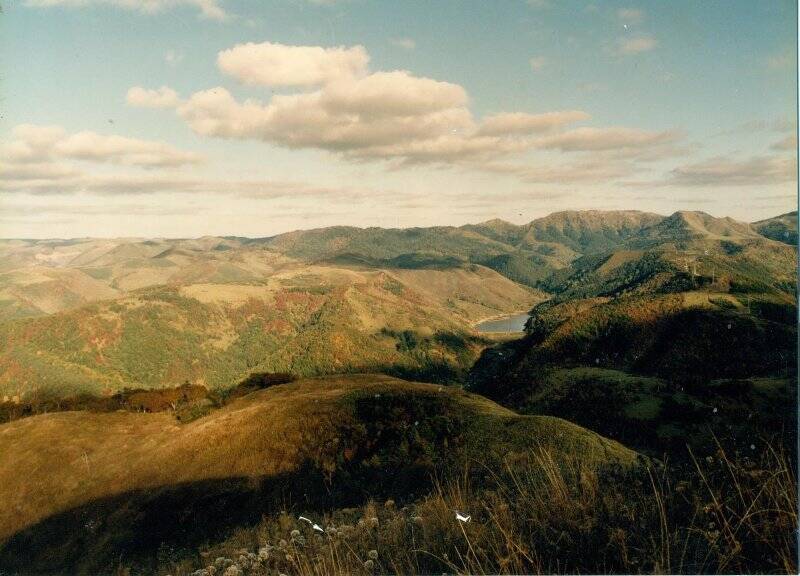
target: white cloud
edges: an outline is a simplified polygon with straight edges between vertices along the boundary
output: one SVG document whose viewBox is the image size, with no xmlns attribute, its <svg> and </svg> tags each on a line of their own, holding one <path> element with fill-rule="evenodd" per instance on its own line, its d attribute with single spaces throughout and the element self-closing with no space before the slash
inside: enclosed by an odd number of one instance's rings
<svg viewBox="0 0 800 576">
<path fill-rule="evenodd" d="M 654 49 L 657 45 L 657 41 L 652 35 L 638 35 L 631 37 L 618 39 L 617 45 L 619 53 L 625 55 L 632 55 L 650 51 Z"/>
<path fill-rule="evenodd" d="M 774 155 L 772 156 L 754 156 L 743 160 L 719 157 L 676 168 L 671 173 L 665 184 L 680 186 L 726 186 L 749 185 L 769 185 L 795 181 L 797 173 L 797 159 Z"/>
<path fill-rule="evenodd" d="M 405 50 L 414 50 L 416 46 L 415 41 L 410 38 L 404 37 L 402 38 L 395 38 L 390 40 L 390 44 L 397 47 L 401 48 Z"/>
<path fill-rule="evenodd" d="M 252 199 L 303 198 L 312 198 L 342 201 L 354 201 L 372 198 L 397 197 L 395 192 L 363 188 L 331 187 L 301 182 L 294 182 L 263 179 L 234 179 L 230 180 L 202 178 L 178 174 L 132 173 L 97 174 L 75 169 L 57 170 L 51 165 L 38 164 L 0 169 L 0 192 L 13 193 L 25 193 L 37 195 L 70 195 L 82 193 L 113 196 L 147 195 L 164 193 L 175 194 L 218 194 Z"/>
<path fill-rule="evenodd" d="M 632 174 L 636 168 L 629 162 L 621 161 L 610 161 L 604 158 L 589 158 L 573 163 L 554 164 L 550 162 L 542 162 L 532 165 L 490 163 L 481 167 L 487 171 L 514 175 L 524 182 L 531 183 L 562 184 L 572 184 L 586 182 L 592 183 L 613 181 Z"/>
<path fill-rule="evenodd" d="M 475 125 L 466 106 L 468 99 L 465 90 L 459 85 L 414 76 L 405 71 L 377 72 L 359 77 L 347 76 L 330 81 L 320 90 L 302 93 L 274 95 L 268 104 L 252 100 L 239 102 L 224 88 L 218 87 L 196 93 L 177 108 L 179 114 L 197 132 L 204 135 L 233 138 L 250 138 L 276 142 L 291 147 L 313 147 L 364 156 L 382 155 L 390 145 L 397 151 L 397 145 L 417 140 L 427 140 L 450 134 L 454 131 L 471 132 Z"/>
<path fill-rule="evenodd" d="M 146 89 L 136 86 L 129 89 L 126 96 L 126 102 L 130 105 L 135 107 L 150 108 L 173 108 L 181 102 L 177 92 L 165 86 L 155 89 Z"/>
<path fill-rule="evenodd" d="M 232 48 L 219 53 L 217 61 L 220 70 L 245 84 L 269 86 L 301 86 L 308 87 L 322 85 L 332 81 L 364 76 L 369 58 L 363 46 L 326 48 L 315 46 L 291 46 L 265 42 L 260 44 L 250 43 L 237 45 Z"/>
<path fill-rule="evenodd" d="M 497 138 L 476 134 L 476 124 L 469 110 L 467 92 L 459 85 L 416 76 L 406 71 L 368 72 L 369 56 L 362 46 L 330 48 L 263 43 L 240 45 L 219 54 L 218 67 L 247 85 L 306 87 L 307 91 L 273 95 L 267 103 L 252 99 L 239 101 L 225 88 L 217 87 L 195 93 L 185 101 L 178 103 L 170 90 L 148 91 L 137 87 L 129 100 L 133 104 L 154 105 L 169 102 L 195 132 L 209 136 L 269 141 L 291 148 L 317 148 L 363 158 L 390 158 L 402 161 L 454 162 L 456 158 L 519 149 L 519 143 L 500 143 Z"/>
<path fill-rule="evenodd" d="M 146 167 L 174 167 L 190 164 L 197 164 L 201 162 L 201 158 L 196 154 L 181 151 L 165 143 L 135 139 L 116 135 L 103 135 L 88 131 L 83 131 L 69 136 L 58 142 L 55 147 L 54 152 L 56 156 L 73 159 Z"/>
<path fill-rule="evenodd" d="M 424 78 L 416 78 L 405 72 L 377 73 L 351 83 L 341 83 L 329 86 L 326 90 L 300 94 L 276 95 L 267 105 L 251 100 L 239 104 L 225 88 L 216 88 L 196 93 L 177 111 L 197 133 L 212 136 L 258 139 L 277 142 L 292 148 L 308 147 L 347 152 L 353 155 L 369 156 L 380 155 L 380 147 L 434 138 L 458 130 L 473 130 L 472 118 L 465 107 L 466 95 L 461 87 Z"/>
<path fill-rule="evenodd" d="M 479 130 L 479 134 L 492 135 L 528 134 L 549 131 L 568 124 L 589 119 L 589 114 L 583 111 L 575 110 L 568 110 L 538 114 L 518 113 L 502 113 L 487 117 L 483 121 Z"/>
<path fill-rule="evenodd" d="M 530 58 L 529 63 L 532 71 L 537 72 L 542 70 L 546 66 L 547 62 L 547 58 L 543 56 L 537 56 Z"/>
<path fill-rule="evenodd" d="M 459 85 L 422 77 L 416 77 L 405 71 L 394 71 L 390 72 L 376 72 L 365 77 L 352 81 L 333 83 L 320 93 L 321 101 L 326 110 L 339 114 L 357 114 L 362 117 L 371 118 L 416 116 L 453 109 L 460 109 L 466 106 L 468 98 L 465 90 Z"/>
<path fill-rule="evenodd" d="M 564 151 L 599 151 L 629 149 L 638 149 L 662 145 L 675 142 L 679 136 L 676 132 L 668 131 L 655 132 L 621 127 L 599 128 L 584 127 L 544 138 L 539 143 L 539 147 Z"/>
<path fill-rule="evenodd" d="M 219 4 L 218 0 L 26 0 L 25 5 L 32 7 L 51 7 L 55 6 L 76 7 L 81 7 L 95 5 L 105 5 L 118 7 L 129 10 L 133 10 L 148 14 L 155 14 L 171 8 L 182 6 L 196 7 L 202 17 L 221 21 L 226 20 L 229 16 Z"/>
<path fill-rule="evenodd" d="M 282 86 L 302 89 L 273 94 L 268 100 L 238 99 L 223 86 L 199 91 L 182 101 L 167 87 L 152 92 L 137 87 L 130 102 L 154 106 L 168 102 L 195 133 L 211 137 L 260 140 L 290 148 L 327 150 L 353 160 L 372 159 L 391 161 L 395 166 L 414 163 L 461 164 L 475 167 L 539 147 L 553 150 L 593 152 L 616 152 L 619 156 L 608 161 L 616 162 L 622 158 L 641 160 L 643 152 L 675 140 L 675 135 L 622 128 L 585 128 L 561 133 L 566 125 L 588 119 L 590 115 L 577 109 L 536 114 L 517 112 L 494 114 L 480 121 L 471 115 L 468 93 L 458 84 L 413 75 L 407 71 L 371 71 L 366 67 L 370 58 L 362 46 L 329 48 L 304 46 L 296 47 L 268 43 L 240 45 L 219 54 L 219 67 L 246 85 Z"/>
<path fill-rule="evenodd" d="M 66 132 L 61 126 L 47 126 L 24 124 L 15 127 L 12 131 L 13 138 L 11 142 L 2 147 L 3 157 L 6 163 L 14 164 L 19 163 L 35 163 L 48 160 L 51 152 L 57 142 L 64 138 Z"/>
<path fill-rule="evenodd" d="M 57 184 L 57 180 L 78 175 L 80 171 L 75 162 L 103 163 L 142 168 L 174 168 L 204 161 L 199 155 L 179 150 L 165 143 L 129 138 L 116 135 L 102 135 L 88 130 L 69 135 L 62 127 L 56 126 L 19 125 L 13 129 L 11 142 L 0 145 L 0 154 L 4 159 L 0 172 L 0 179 L 27 183 L 38 182 L 48 185 Z"/>
</svg>

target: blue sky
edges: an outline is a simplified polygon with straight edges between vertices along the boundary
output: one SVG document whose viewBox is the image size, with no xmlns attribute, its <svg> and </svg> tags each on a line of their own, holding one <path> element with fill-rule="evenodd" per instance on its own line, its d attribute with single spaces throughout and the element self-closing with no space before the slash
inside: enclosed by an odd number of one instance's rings
<svg viewBox="0 0 800 576">
<path fill-rule="evenodd" d="M 459 224 L 501 217 L 518 223 L 564 209 L 637 209 L 665 213 L 685 208 L 752 220 L 796 209 L 796 5 L 792 2 L 558 2 L 551 0 L 484 2 L 377 2 L 365 0 L 23 0 L 5 4 L 1 17 L 0 237 L 268 235 L 288 230 L 337 224 L 396 226 Z"/>
</svg>

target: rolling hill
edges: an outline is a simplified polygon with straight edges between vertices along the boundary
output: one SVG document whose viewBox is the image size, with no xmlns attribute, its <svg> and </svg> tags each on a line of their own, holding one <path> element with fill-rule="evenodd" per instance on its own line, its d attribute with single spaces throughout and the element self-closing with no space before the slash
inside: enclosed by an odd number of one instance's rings
<svg viewBox="0 0 800 576">
<path fill-rule="evenodd" d="M 554 271 L 563 269 L 582 256 L 602 254 L 630 244 L 650 245 L 661 233 L 687 239 L 705 226 L 704 219 L 728 230 L 718 229 L 717 239 L 730 238 L 724 234 L 762 235 L 793 245 L 796 240 L 796 212 L 749 225 L 685 211 L 669 217 L 635 211 L 561 211 L 519 226 L 499 219 L 457 227 L 395 229 L 336 227 L 292 232 L 264 238 L 208 237 L 193 239 L 144 239 L 0 240 L 0 319 L 43 315 L 110 298 L 134 290 L 164 284 L 258 282 L 289 265 L 320 263 L 343 266 L 397 269 L 450 269 L 472 264 L 484 265 L 516 282 L 538 288 Z"/>
<path fill-rule="evenodd" d="M 233 528 L 254 523 L 287 502 L 308 508 L 354 505 L 371 498 L 390 496 L 400 501 L 429 491 L 431 474 L 458 471 L 467 460 L 479 456 L 486 465 L 522 459 L 534 445 L 547 450 L 557 459 L 578 455 L 590 467 L 637 465 L 637 455 L 619 444 L 558 418 L 520 416 L 481 397 L 452 388 L 407 382 L 376 374 L 304 380 L 251 393 L 200 419 L 181 426 L 168 414 L 62 412 L 36 416 L 0 425 L 0 495 L 5 503 L 0 512 L 0 568 L 4 570 L 34 572 L 109 573 L 121 558 L 150 570 L 163 546 L 193 545 L 224 536 Z"/>
<path fill-rule="evenodd" d="M 216 561 L 207 554 L 221 546 L 244 566 L 239 549 L 295 531 L 297 511 L 380 524 L 380 531 L 360 528 L 366 551 L 394 541 L 398 573 L 452 570 L 447 554 L 463 554 L 463 572 L 556 571 L 567 549 L 581 571 L 661 571 L 665 544 L 688 572 L 735 565 L 744 569 L 793 528 L 791 465 L 775 464 L 793 450 L 796 426 L 796 248 L 786 241 L 792 215 L 752 224 L 690 211 L 659 215 L 621 212 L 561 212 L 520 226 L 495 219 L 477 225 L 399 230 L 339 227 L 260 238 L 0 240 L 0 400 L 10 421 L 0 425 L 0 572 L 189 574 Z M 740 510 L 745 537 L 721 544 L 708 525 L 721 519 L 706 511 L 705 491 L 725 496 L 723 510 Z M 529 310 L 531 315 L 523 339 L 492 339 L 477 334 L 472 326 L 484 318 Z M 329 533 L 304 550 L 309 572 L 374 573 L 354 552 L 337 569 L 317 552 L 333 541 Z M 444 556 L 431 559 L 428 548 L 404 556 L 410 533 Z M 453 511 L 468 504 L 477 521 L 468 525 L 454 524 Z M 783 546 L 769 566 L 794 566 Z M 675 531 L 663 544 L 663 514 Z M 707 477 L 695 460 L 721 468 Z M 293 562 L 284 556 L 269 566 L 280 571 Z M 383 513 L 373 513 L 377 501 L 387 498 Z M 425 508 L 424 530 L 413 514 Z"/>
<path fill-rule="evenodd" d="M 0 324 L 0 396 L 29 400 L 33 396 L 66 396 L 81 393 L 107 394 L 125 388 L 174 386 L 187 380 L 213 388 L 231 387 L 254 371 L 289 372 L 300 375 L 382 370 L 437 381 L 452 381 L 464 374 L 485 344 L 470 333 L 470 324 L 484 317 L 527 308 L 541 299 L 534 291 L 516 284 L 489 269 L 478 266 L 440 270 L 360 270 L 304 265 L 284 269 L 259 283 L 194 283 L 143 288 L 121 297 L 46 316 Z"/>
<path fill-rule="evenodd" d="M 762 237 L 750 225 L 701 213 L 679 212 L 641 231 L 612 251 L 582 257 L 541 284 L 552 296 L 532 310 L 525 339 L 487 351 L 471 372 L 471 389 L 526 412 L 559 415 L 643 449 L 658 451 L 682 446 L 686 441 L 707 449 L 712 443 L 708 431 L 709 415 L 713 414 L 719 436 L 741 443 L 756 432 L 791 436 L 795 413 L 784 408 L 792 403 L 796 370 L 796 248 Z M 603 417 L 591 408 L 600 402 L 605 406 Z"/>
<path fill-rule="evenodd" d="M 797 249 L 762 237 L 747 224 L 728 219 L 717 219 L 702 213 L 678 212 L 623 243 L 613 250 L 576 259 L 570 266 L 551 275 L 541 286 L 558 301 L 578 298 L 614 296 L 637 293 L 660 293 L 690 291 L 698 288 L 719 292 L 753 292 L 783 296 L 785 301 L 794 301 Z"/>
<path fill-rule="evenodd" d="M 795 249 L 760 235 L 764 227 L 694 212 L 679 212 L 668 217 L 633 211 L 601 212 L 560 212 L 520 226 L 497 220 L 460 227 L 393 229 L 338 227 L 296 232 L 263 238 L 10 240 L 0 243 L 0 338 L 0 397 L 23 397 L 33 391 L 55 394 L 85 392 L 108 393 L 126 387 L 174 386 L 186 380 L 216 387 L 230 387 L 253 371 L 290 371 L 300 375 L 380 369 L 435 381 L 457 381 L 485 345 L 469 335 L 470 326 L 482 318 L 525 310 L 549 297 L 537 314 L 571 301 L 639 296 L 660 299 L 666 294 L 699 292 L 698 299 L 726 301 L 735 309 L 757 306 L 761 310 L 794 305 Z"/>
<path fill-rule="evenodd" d="M 438 259 L 444 264 L 461 261 L 485 265 L 517 281 L 533 286 L 552 271 L 563 267 L 580 255 L 610 248 L 641 232 L 645 228 L 661 220 L 662 216 L 634 211 L 599 211 L 556 213 L 523 225 L 516 225 L 500 220 L 491 220 L 480 224 L 463 226 L 458 228 L 447 227 L 397 229 L 338 227 L 293 232 L 254 241 L 265 244 L 283 254 L 296 258 L 314 261 L 344 256 L 362 258 L 375 263 L 412 257 L 416 254 L 425 254 L 430 259 Z"/>
</svg>

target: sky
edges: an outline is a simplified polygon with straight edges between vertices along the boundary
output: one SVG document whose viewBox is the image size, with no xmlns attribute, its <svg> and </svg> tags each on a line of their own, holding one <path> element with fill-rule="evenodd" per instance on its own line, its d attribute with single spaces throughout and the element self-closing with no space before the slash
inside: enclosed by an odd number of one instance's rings
<svg viewBox="0 0 800 576">
<path fill-rule="evenodd" d="M 500 1 L 254 0 L 6 0 L 0 18 L 0 238 L 268 236 L 291 230 L 337 225 L 397 227 L 465 224 L 500 218 L 519 224 L 561 210 L 641 210 L 664 214 L 691 209 L 752 222 L 797 209 L 797 5 L 791 1 L 608 1 L 504 0 Z"/>
</svg>

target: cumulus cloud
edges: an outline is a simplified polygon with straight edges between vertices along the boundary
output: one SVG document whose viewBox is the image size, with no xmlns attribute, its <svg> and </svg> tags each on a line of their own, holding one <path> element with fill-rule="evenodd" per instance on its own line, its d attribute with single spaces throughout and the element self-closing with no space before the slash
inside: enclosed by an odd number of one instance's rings
<svg viewBox="0 0 800 576">
<path fill-rule="evenodd" d="M 203 161 L 198 155 L 181 151 L 165 143 L 135 139 L 114 135 L 102 135 L 88 130 L 69 135 L 61 126 L 19 125 L 13 129 L 11 142 L 3 146 L 2 151 L 8 165 L 31 164 L 69 160 L 82 160 L 143 167 L 174 167 L 190 164 L 196 164 Z"/>
<path fill-rule="evenodd" d="M 182 151 L 164 143 L 85 131 L 69 134 L 60 126 L 19 125 L 13 129 L 11 141 L 0 145 L 0 156 L 4 159 L 0 167 L 0 191 L 26 191 L 36 193 L 54 193 L 62 191 L 75 191 L 77 185 L 85 185 L 88 181 L 82 163 L 109 164 L 117 166 L 152 169 L 175 168 L 202 162 L 202 157 L 192 153 Z M 117 177 L 108 177 L 113 180 Z"/>
<path fill-rule="evenodd" d="M 795 181 L 797 172 L 797 158 L 788 158 L 784 156 L 768 156 L 755 156 L 745 159 L 734 159 L 723 157 L 719 157 L 676 168 L 671 173 L 665 184 L 680 186 L 718 186 L 763 185 L 778 184 Z"/>
<path fill-rule="evenodd" d="M 652 35 L 636 35 L 638 36 L 627 37 L 618 39 L 617 44 L 618 53 L 625 55 L 633 55 L 650 51 L 654 49 L 657 45 L 657 41 Z"/>
<path fill-rule="evenodd" d="M 368 70 L 369 56 L 362 46 L 328 48 L 309 46 L 286 46 L 269 42 L 239 45 L 218 54 L 218 68 L 243 84 L 287 89 L 266 99 L 238 99 L 229 89 L 220 86 L 198 91 L 183 100 L 165 86 L 154 92 L 137 87 L 128 92 L 130 104 L 157 107 L 170 105 L 195 133 L 210 137 L 259 140 L 291 148 L 311 148 L 329 151 L 354 160 L 373 159 L 391 161 L 395 166 L 416 163 L 469 164 L 473 167 L 540 147 L 554 150 L 591 152 L 617 150 L 632 156 L 675 139 L 674 134 L 646 132 L 623 128 L 586 128 L 563 133 L 566 125 L 590 119 L 587 113 L 576 109 L 535 114 L 523 112 L 498 113 L 478 120 L 471 114 L 468 92 L 458 84 L 414 75 L 406 70 L 376 71 Z"/>
<path fill-rule="evenodd" d="M 421 140 L 428 141 L 460 131 L 471 132 L 475 123 L 466 107 L 467 96 L 463 88 L 457 85 L 414 76 L 404 71 L 377 72 L 361 78 L 333 82 L 321 90 L 306 93 L 275 95 L 268 104 L 252 100 L 238 102 L 225 88 L 219 87 L 195 93 L 176 110 L 194 131 L 204 135 L 233 138 L 251 138 L 275 142 L 293 148 L 317 148 L 348 153 L 357 156 L 376 156 L 386 154 L 390 145 L 397 154 L 402 155 L 402 146 Z"/>
<path fill-rule="evenodd" d="M 219 53 L 217 61 L 220 70 L 245 84 L 268 86 L 302 86 L 307 87 L 325 84 L 334 80 L 363 76 L 369 60 L 367 53 L 363 46 L 325 48 L 317 46 L 291 46 L 265 42 L 259 44 L 253 43 L 241 44 Z"/>
<path fill-rule="evenodd" d="M 198 91 L 182 102 L 169 88 L 150 91 L 137 87 L 129 93 L 129 102 L 134 105 L 160 106 L 170 104 L 196 133 L 214 137 L 262 140 L 293 148 L 318 148 L 357 158 L 386 158 L 403 162 L 457 162 L 464 159 L 511 152 L 525 148 L 519 141 L 507 141 L 506 136 L 533 132 L 561 122 L 558 116 L 491 120 L 487 132 L 481 133 L 468 107 L 468 94 L 460 85 L 414 75 L 404 70 L 370 72 L 367 67 L 370 58 L 362 46 L 328 48 L 308 46 L 287 46 L 268 43 L 244 44 L 219 53 L 218 62 L 220 69 L 245 84 L 306 89 L 299 91 L 275 94 L 266 102 L 253 99 L 239 101 L 225 88 L 219 87 Z M 509 127 L 503 135 L 498 127 L 504 120 Z"/>
<path fill-rule="evenodd" d="M 222 8 L 217 0 L 26 0 L 25 5 L 33 7 L 50 7 L 54 6 L 77 7 L 96 5 L 105 5 L 118 7 L 129 10 L 133 10 L 148 14 L 155 14 L 174 7 L 187 6 L 197 8 L 202 17 L 219 21 L 226 20 L 229 16 L 226 11 Z"/>
<path fill-rule="evenodd" d="M 173 108 L 179 104 L 180 100 L 177 92 L 165 86 L 157 89 L 146 89 L 136 86 L 129 89 L 126 96 L 126 102 L 130 105 L 135 107 L 150 108 Z"/>
<path fill-rule="evenodd" d="M 203 160 L 197 154 L 181 151 L 165 143 L 129 138 L 116 135 L 103 135 L 88 131 L 83 131 L 69 136 L 57 143 L 54 152 L 57 156 L 73 159 L 146 167 L 174 167 L 199 163 Z"/>
</svg>

